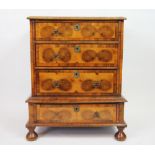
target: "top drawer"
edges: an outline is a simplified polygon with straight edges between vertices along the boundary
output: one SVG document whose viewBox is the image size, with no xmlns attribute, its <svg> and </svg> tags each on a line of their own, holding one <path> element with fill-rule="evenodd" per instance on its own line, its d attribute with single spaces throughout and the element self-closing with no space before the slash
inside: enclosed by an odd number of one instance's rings
<svg viewBox="0 0 155 155">
<path fill-rule="evenodd" d="M 78 22 L 79 21 L 75 22 L 52 22 L 40 22 L 36 23 L 36 40 L 97 40 L 114 41 L 118 40 L 118 22 Z"/>
</svg>

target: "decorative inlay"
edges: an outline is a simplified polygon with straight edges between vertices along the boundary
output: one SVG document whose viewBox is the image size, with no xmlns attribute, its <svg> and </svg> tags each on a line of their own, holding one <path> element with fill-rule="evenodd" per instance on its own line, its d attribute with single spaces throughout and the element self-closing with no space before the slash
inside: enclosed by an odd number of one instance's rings
<svg viewBox="0 0 155 155">
<path fill-rule="evenodd" d="M 108 49 L 104 49 L 102 50 L 97 53 L 93 50 L 87 50 L 83 52 L 82 56 L 82 60 L 86 62 L 88 62 L 93 61 L 96 57 L 97 56 L 99 60 L 100 61 L 107 62 L 111 60 L 112 60 L 112 55 L 111 51 L 107 50 Z"/>
<path fill-rule="evenodd" d="M 53 89 L 53 85 L 52 84 L 53 80 L 49 79 L 45 79 L 47 80 L 44 80 L 41 84 L 42 89 L 47 90 L 47 91 Z"/>
<path fill-rule="evenodd" d="M 95 113 L 91 110 L 86 110 L 81 113 L 83 119 L 88 120 L 92 120 L 93 118 L 93 114 Z"/>
<path fill-rule="evenodd" d="M 46 111 L 42 114 L 45 120 L 46 119 L 48 121 L 66 121 L 71 119 L 71 113 L 68 111 L 67 110 L 59 111 L 58 112 L 50 110 L 51 111 Z"/>
<path fill-rule="evenodd" d="M 110 111 L 106 110 L 102 110 L 101 112 L 100 110 L 100 117 L 105 119 L 106 120 L 112 120 L 112 116 Z"/>
<path fill-rule="evenodd" d="M 108 62 L 109 61 L 112 59 L 112 53 L 108 50 L 101 50 L 101 51 L 97 53 L 97 56 L 100 61 Z"/>
<path fill-rule="evenodd" d="M 44 50 L 42 56 L 44 60 L 44 61 L 49 62 L 53 61 L 54 57 L 55 59 L 55 54 L 52 48 L 48 48 Z"/>
<path fill-rule="evenodd" d="M 49 91 L 55 88 L 59 88 L 60 90 L 67 91 L 71 89 L 72 87 L 72 85 L 70 81 L 66 79 L 62 79 L 55 81 L 51 79 L 46 79 L 48 80 L 44 80 L 41 84 L 42 89 Z"/>
<path fill-rule="evenodd" d="M 82 60 L 86 62 L 89 62 L 94 60 L 96 56 L 96 54 L 94 50 L 87 50 L 83 52 L 82 56 Z"/>
<path fill-rule="evenodd" d="M 94 81 L 90 79 L 83 81 L 81 85 L 81 88 L 85 91 L 91 91 L 93 89 L 97 88 L 105 91 L 111 88 L 111 82 L 110 82 L 106 80 Z"/>
<path fill-rule="evenodd" d="M 61 79 L 60 82 L 60 89 L 64 91 L 67 91 L 71 89 L 72 87 L 72 86 L 70 81 L 66 79 Z"/>
<path fill-rule="evenodd" d="M 110 89 L 111 87 L 111 82 L 110 82 L 106 80 L 101 80 L 101 84 L 100 89 L 105 90 L 103 91 Z"/>
<path fill-rule="evenodd" d="M 42 28 L 40 32 L 41 37 L 46 38 L 52 37 L 51 36 L 54 29 L 52 26 L 46 26 Z"/>
<path fill-rule="evenodd" d="M 103 120 L 101 121 L 106 120 L 111 121 L 112 120 L 112 116 L 110 112 L 111 111 L 106 110 L 98 111 L 86 110 L 81 113 L 83 114 L 81 114 L 83 119 L 88 120 Z"/>
<path fill-rule="evenodd" d="M 81 30 L 82 35 L 85 37 L 90 37 L 94 35 L 96 30 L 94 26 L 93 28 L 93 26 L 88 24 L 89 25 L 84 26 Z"/>
<path fill-rule="evenodd" d="M 111 38 L 113 36 L 114 32 L 110 26 L 106 25 L 105 25 L 101 27 L 100 27 L 98 31 L 102 37 L 107 38 Z"/>
<path fill-rule="evenodd" d="M 93 89 L 93 86 L 92 85 L 93 81 L 89 79 L 84 81 L 83 81 L 81 86 L 84 91 L 89 91 Z"/>
<path fill-rule="evenodd" d="M 64 48 L 60 48 L 58 53 L 59 57 L 62 61 L 67 62 L 71 59 L 71 54 L 68 48 L 62 47 Z"/>
</svg>

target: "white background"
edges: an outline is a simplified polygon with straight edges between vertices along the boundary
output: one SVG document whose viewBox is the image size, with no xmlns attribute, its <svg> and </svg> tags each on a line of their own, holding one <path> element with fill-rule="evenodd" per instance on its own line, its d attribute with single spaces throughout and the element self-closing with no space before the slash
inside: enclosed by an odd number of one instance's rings
<svg viewBox="0 0 155 155">
<path fill-rule="evenodd" d="M 128 101 L 125 106 L 125 119 L 129 127 L 125 131 L 128 137 L 126 141 L 123 144 L 155 144 L 155 120 L 154 122 L 155 114 L 155 98 L 154 100 L 155 92 L 155 81 L 154 83 L 155 75 L 155 10 L 143 10 L 139 11 L 133 10 L 34 10 L 24 10 L 26 11 L 18 10 L 5 10 L 0 12 L 0 102 L 0 144 L 29 144 L 31 143 L 25 140 L 25 136 L 27 132 L 25 128 L 25 123 L 27 122 L 28 112 L 27 105 L 25 102 L 26 98 L 30 95 L 31 89 L 30 74 L 29 29 L 29 21 L 25 18 L 31 15 L 60 16 L 124 16 L 128 18 L 125 22 L 124 51 L 123 78 L 123 89 L 122 94 L 126 97 Z M 36 142 L 31 142 L 33 144 L 121 144 L 123 142 L 118 142 L 113 139 L 113 136 L 116 130 L 112 127 L 107 127 L 103 128 L 37 128 L 36 130 L 40 136 Z"/>
</svg>

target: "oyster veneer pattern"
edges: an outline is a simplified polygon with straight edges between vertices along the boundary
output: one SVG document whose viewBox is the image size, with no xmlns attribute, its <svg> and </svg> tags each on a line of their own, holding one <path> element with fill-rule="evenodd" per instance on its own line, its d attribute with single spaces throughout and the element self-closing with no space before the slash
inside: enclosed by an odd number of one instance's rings
<svg viewBox="0 0 155 155">
<path fill-rule="evenodd" d="M 103 79 L 99 81 L 94 81 L 90 79 L 88 79 L 82 82 L 82 86 L 81 86 L 83 90 L 88 91 L 90 91 L 96 88 L 106 91 L 104 90 L 107 90 L 111 88 L 111 82 L 107 80 L 103 80 Z"/>
<path fill-rule="evenodd" d="M 38 110 L 37 120 L 40 122 L 94 122 L 92 121 L 99 122 L 115 122 L 116 118 L 116 105 L 112 104 L 108 104 L 107 106 L 101 105 L 92 104 L 89 108 L 87 105 L 88 104 L 84 104 L 79 106 L 78 107 L 70 105 L 37 105 L 37 112 Z M 80 109 L 77 112 L 76 108 Z"/>
<path fill-rule="evenodd" d="M 29 109 L 29 118 L 26 127 L 29 131 L 26 136 L 27 140 L 31 141 L 36 140 L 38 136 L 34 129 L 39 126 L 60 127 L 90 127 L 113 126 L 117 126 L 118 131 L 115 135 L 115 138 L 120 141 L 125 140 L 126 136 L 123 130 L 127 126 L 124 120 L 124 103 L 126 100 L 121 96 L 122 78 L 123 43 L 123 39 L 124 17 L 110 17 L 112 18 L 104 17 L 29 17 L 30 21 L 31 68 L 31 73 L 32 93 L 31 97 L 27 100 Z"/>
<path fill-rule="evenodd" d="M 42 89 L 47 90 L 45 91 L 50 91 L 55 88 L 58 88 L 64 91 L 67 91 L 71 89 L 72 85 L 70 81 L 66 79 L 62 79 L 55 81 L 51 79 L 47 79 L 43 81 L 41 85 Z"/>
<path fill-rule="evenodd" d="M 118 46 L 115 44 L 66 44 L 42 44 L 37 44 L 36 46 L 37 66 L 74 66 L 72 65 L 81 66 L 117 66 L 118 57 L 117 52 L 118 54 Z"/>
<path fill-rule="evenodd" d="M 117 40 L 118 38 L 118 23 L 116 22 L 90 22 L 92 23 L 84 22 L 67 22 L 59 23 L 55 22 L 51 23 L 43 22 L 41 23 L 37 22 L 36 25 L 36 39 L 39 40 Z M 74 28 L 77 26 L 78 23 L 78 28 Z"/>
<path fill-rule="evenodd" d="M 64 62 L 68 62 L 70 60 L 71 56 L 70 51 L 66 48 L 60 48 L 58 52 L 59 53 L 55 53 L 53 49 L 52 48 L 48 48 L 44 50 L 42 56 L 43 60 L 48 63 L 48 62 L 52 62 L 52 61 L 60 59 L 60 60 Z"/>
<path fill-rule="evenodd" d="M 62 71 L 58 70 L 51 70 L 45 71 L 47 70 L 41 70 L 43 71 L 39 71 L 37 75 L 38 79 L 37 83 L 38 87 L 37 91 L 37 95 L 54 95 L 58 94 L 61 95 L 65 95 L 67 96 L 72 94 L 77 95 L 92 95 L 94 92 L 96 95 L 100 95 L 117 94 L 117 90 L 116 81 L 117 75 L 115 71 L 115 70 L 108 71 L 104 70 L 95 70 L 97 71 L 91 70 L 66 70 Z"/>
</svg>

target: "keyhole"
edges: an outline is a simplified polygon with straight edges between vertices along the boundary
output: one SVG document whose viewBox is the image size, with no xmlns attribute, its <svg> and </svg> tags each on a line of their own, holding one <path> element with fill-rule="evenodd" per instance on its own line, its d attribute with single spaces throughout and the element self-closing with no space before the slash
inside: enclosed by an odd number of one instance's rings
<svg viewBox="0 0 155 155">
<path fill-rule="evenodd" d="M 81 30 L 80 29 L 80 25 L 79 24 L 75 24 L 77 25 L 74 25 L 74 29 L 77 31 Z"/>
<path fill-rule="evenodd" d="M 77 112 L 81 111 L 80 110 L 80 109 L 78 105 L 75 105 L 74 107 L 74 111 Z"/>
<path fill-rule="evenodd" d="M 74 72 L 74 78 L 79 78 L 79 72 L 75 71 L 77 72 Z"/>
<path fill-rule="evenodd" d="M 80 51 L 80 46 L 75 46 L 75 52 L 79 53 Z"/>
</svg>

